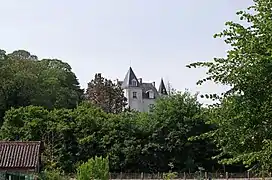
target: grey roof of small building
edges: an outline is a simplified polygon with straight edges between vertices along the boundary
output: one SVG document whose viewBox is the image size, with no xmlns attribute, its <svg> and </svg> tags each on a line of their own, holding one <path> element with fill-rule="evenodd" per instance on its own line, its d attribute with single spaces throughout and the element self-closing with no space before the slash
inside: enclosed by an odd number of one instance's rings
<svg viewBox="0 0 272 180">
<path fill-rule="evenodd" d="M 168 94 L 164 83 L 163 79 L 161 79 L 160 85 L 158 90 L 159 94 L 166 95 Z"/>
<path fill-rule="evenodd" d="M 121 87 L 124 88 L 131 87 L 132 85 L 132 80 L 135 79 L 137 83 L 137 87 L 139 86 L 139 82 L 136 76 L 131 67 L 130 67 L 127 73 L 123 82 L 122 83 Z"/>
</svg>

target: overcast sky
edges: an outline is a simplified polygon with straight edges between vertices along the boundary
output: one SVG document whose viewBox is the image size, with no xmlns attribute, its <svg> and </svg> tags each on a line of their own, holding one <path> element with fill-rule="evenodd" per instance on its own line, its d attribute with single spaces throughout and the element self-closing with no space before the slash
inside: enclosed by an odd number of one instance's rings
<svg viewBox="0 0 272 180">
<path fill-rule="evenodd" d="M 41 58 L 57 58 L 69 63 L 78 77 L 82 87 L 86 88 L 87 82 L 93 78 L 95 73 L 100 72 L 107 78 L 116 79 L 123 79 L 130 65 L 131 65 L 137 77 L 142 77 L 145 82 L 155 81 L 158 86 L 161 77 L 171 82 L 174 88 L 182 91 L 186 89 L 194 93 L 200 91 L 204 93 L 215 92 L 221 92 L 224 88 L 211 84 L 198 87 L 195 82 L 199 79 L 205 77 L 205 69 L 189 69 L 184 66 L 192 62 L 211 60 L 215 57 L 222 57 L 226 55 L 227 47 L 222 40 L 213 38 L 213 34 L 219 32 L 225 28 L 224 23 L 229 20 L 238 21 L 235 11 L 247 8 L 252 4 L 252 0 L 76 0 L 0 0 L 0 48 L 10 52 L 19 49 L 24 49 Z"/>
</svg>

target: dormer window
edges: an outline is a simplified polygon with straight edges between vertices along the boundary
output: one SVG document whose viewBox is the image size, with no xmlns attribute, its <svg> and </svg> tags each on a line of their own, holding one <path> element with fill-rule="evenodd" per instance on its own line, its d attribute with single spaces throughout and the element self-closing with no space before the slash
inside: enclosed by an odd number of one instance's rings
<svg viewBox="0 0 272 180">
<path fill-rule="evenodd" d="M 136 88 L 137 84 L 137 80 L 133 79 L 132 80 L 132 86 L 135 86 Z"/>
<path fill-rule="evenodd" d="M 149 97 L 150 99 L 154 99 L 154 93 L 151 91 L 149 91 Z"/>
<path fill-rule="evenodd" d="M 152 90 L 148 90 L 146 93 L 148 98 L 150 99 L 154 99 L 155 97 L 154 96 L 154 92 Z"/>
</svg>

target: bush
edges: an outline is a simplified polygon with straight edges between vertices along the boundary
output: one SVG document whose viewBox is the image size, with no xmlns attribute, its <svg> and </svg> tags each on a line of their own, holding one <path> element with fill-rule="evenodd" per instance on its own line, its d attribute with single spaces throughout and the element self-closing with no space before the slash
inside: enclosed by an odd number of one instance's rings
<svg viewBox="0 0 272 180">
<path fill-rule="evenodd" d="M 171 180 L 176 178 L 177 177 L 177 173 L 175 172 L 170 172 L 168 173 L 164 173 L 163 176 L 163 180 Z"/>
<path fill-rule="evenodd" d="M 41 180 L 67 180 L 67 178 L 60 172 L 56 170 L 52 171 L 45 171 L 41 173 L 38 179 Z"/>
<path fill-rule="evenodd" d="M 81 164 L 77 169 L 77 180 L 88 180 L 92 179 L 108 180 L 109 178 L 109 162 L 108 157 L 104 158 L 95 156 L 95 158 L 92 158 L 88 160 L 88 162 Z"/>
</svg>

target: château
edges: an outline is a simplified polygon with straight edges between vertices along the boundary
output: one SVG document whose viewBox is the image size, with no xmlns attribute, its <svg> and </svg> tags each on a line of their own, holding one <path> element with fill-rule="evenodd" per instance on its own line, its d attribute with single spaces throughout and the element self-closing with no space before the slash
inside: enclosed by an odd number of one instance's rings
<svg viewBox="0 0 272 180">
<path fill-rule="evenodd" d="M 138 111 L 143 112 L 149 112 L 151 107 L 154 106 L 156 99 L 161 96 L 168 95 L 164 82 L 162 78 L 158 89 L 156 87 L 154 82 L 151 83 L 143 82 L 142 78 L 137 78 L 137 77 L 131 67 L 130 67 L 123 81 L 119 81 L 120 84 L 124 91 L 124 94 L 127 99 L 127 103 L 128 108 Z"/>
</svg>

